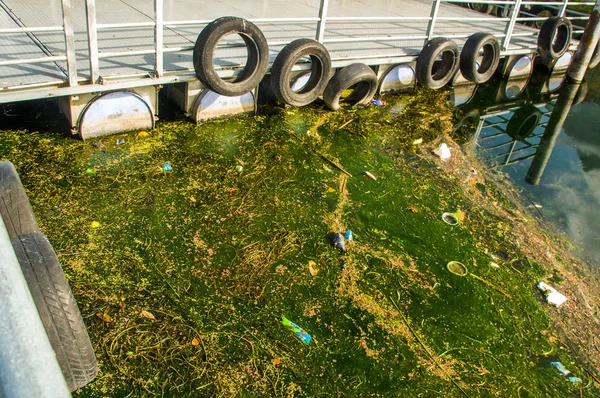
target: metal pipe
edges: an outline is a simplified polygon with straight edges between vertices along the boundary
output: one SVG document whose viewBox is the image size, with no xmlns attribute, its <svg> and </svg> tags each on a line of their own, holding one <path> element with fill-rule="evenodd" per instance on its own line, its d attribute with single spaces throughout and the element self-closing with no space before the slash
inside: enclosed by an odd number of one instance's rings
<svg viewBox="0 0 600 398">
<path fill-rule="evenodd" d="M 511 37 L 512 37 L 517 18 L 519 14 L 522 2 L 520 0 L 516 0 L 514 5 L 509 9 L 510 17 L 509 15 L 510 20 L 507 25 L 505 29 L 505 36 L 502 42 L 502 50 L 507 51 L 510 44 Z"/>
<path fill-rule="evenodd" d="M 319 20 L 317 24 L 316 39 L 318 42 L 323 43 L 325 32 L 326 23 L 328 7 L 329 0 L 321 0 L 320 4 L 319 15 Z"/>
<path fill-rule="evenodd" d="M 562 5 L 558 14 L 559 17 L 564 17 L 568 6 L 569 0 L 564 0 Z"/>
<path fill-rule="evenodd" d="M 536 153 L 525 178 L 528 183 L 532 185 L 538 185 L 544 172 L 550 157 L 575 98 L 580 87 L 580 84 L 568 83 L 561 88 L 560 94 L 551 115 L 544 133 L 541 139 Z"/>
<path fill-rule="evenodd" d="M 426 46 L 427 42 L 433 38 L 433 34 L 437 17 L 441 3 L 441 1 L 439 0 L 434 0 L 432 4 L 430 18 L 431 18 L 428 24 L 427 31 L 426 30 L 427 39 L 425 43 Z"/>
<path fill-rule="evenodd" d="M 87 23 L 88 43 L 90 70 L 90 83 L 94 84 L 98 83 L 100 77 L 98 53 L 99 53 L 98 45 L 97 26 L 96 9 L 95 0 L 86 0 L 86 15 Z"/>
<path fill-rule="evenodd" d="M 157 78 L 163 76 L 164 71 L 163 54 L 164 44 L 163 39 L 164 29 L 163 31 L 164 13 L 164 5 L 163 0 L 155 0 L 154 3 L 155 32 L 154 40 L 155 50 L 155 74 Z"/>
<path fill-rule="evenodd" d="M 600 36 L 600 0 L 597 0 L 583 34 L 580 40 L 579 45 L 575 53 L 567 71 L 567 76 L 570 82 L 581 83 L 588 68 L 589 63 L 598 44 Z"/>
<path fill-rule="evenodd" d="M 49 27 L 28 27 L 8 28 L 0 29 L 0 34 L 12 34 L 24 33 L 47 32 L 63 32 L 64 30 L 62 26 L 51 26 Z"/>
<path fill-rule="evenodd" d="M 26 64 L 43 63 L 47 62 L 66 61 L 68 57 L 64 56 L 52 56 L 50 57 L 42 57 L 38 58 L 20 59 L 10 60 L 4 61 L 0 61 L 0 66 L 19 65 Z"/>
<path fill-rule="evenodd" d="M 69 86 L 78 86 L 75 46 L 73 27 L 72 22 L 71 5 L 70 0 L 62 0 L 62 9 L 64 32 L 67 60 L 68 82 Z"/>
<path fill-rule="evenodd" d="M 13 398 L 27 398 L 36 397 L 59 398 L 71 396 L 50 343 L 15 254 L 7 231 L 4 222 L 0 216 L 0 378 L 0 397 Z"/>
</svg>

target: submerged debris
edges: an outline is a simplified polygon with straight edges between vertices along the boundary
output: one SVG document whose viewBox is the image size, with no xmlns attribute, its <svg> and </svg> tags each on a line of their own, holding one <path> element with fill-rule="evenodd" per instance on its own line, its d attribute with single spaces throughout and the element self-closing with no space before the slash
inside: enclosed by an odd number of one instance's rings
<svg viewBox="0 0 600 398">
<path fill-rule="evenodd" d="M 284 316 L 282 316 L 282 324 L 287 328 L 294 333 L 297 338 L 303 343 L 305 344 L 309 344 L 311 342 L 312 338 L 308 333 L 299 326 L 296 324 L 292 322 Z"/>
<path fill-rule="evenodd" d="M 333 232 L 328 235 L 328 240 L 331 246 L 338 249 L 342 252 L 346 252 L 345 244 L 345 240 L 343 235 L 339 233 L 333 233 Z"/>
<path fill-rule="evenodd" d="M 376 177 L 371 173 L 367 171 L 365 171 L 364 174 L 366 177 L 372 180 L 376 180 Z"/>
<path fill-rule="evenodd" d="M 434 149 L 434 154 L 440 157 L 440 159 L 445 160 L 449 159 L 451 157 L 450 148 L 444 143 L 442 143 L 435 151 Z"/>
<path fill-rule="evenodd" d="M 560 293 L 554 288 L 550 286 L 543 282 L 539 282 L 537 285 L 538 289 L 544 293 L 546 297 L 546 301 L 550 304 L 558 307 L 567 301 L 567 297 Z"/>
<path fill-rule="evenodd" d="M 574 385 L 582 384 L 582 380 L 578 377 L 574 376 L 562 363 L 557 361 L 558 362 L 551 362 L 551 365 L 557 369 L 560 373 L 567 377 L 570 382 Z"/>
</svg>

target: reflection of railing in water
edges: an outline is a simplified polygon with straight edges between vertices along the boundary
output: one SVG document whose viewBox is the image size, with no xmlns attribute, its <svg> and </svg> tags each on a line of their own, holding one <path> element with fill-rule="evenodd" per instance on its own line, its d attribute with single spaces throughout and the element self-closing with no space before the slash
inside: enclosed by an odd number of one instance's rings
<svg viewBox="0 0 600 398">
<path fill-rule="evenodd" d="M 556 77 L 550 75 L 536 81 L 538 85 L 542 81 L 546 81 L 545 87 L 548 91 L 541 94 L 538 87 L 533 87 L 533 93 L 525 93 L 524 98 L 497 104 L 493 99 L 491 105 L 484 100 L 479 104 L 466 105 L 465 119 L 470 117 L 471 134 L 471 146 L 475 153 L 487 164 L 499 168 L 519 163 L 533 158 L 525 179 L 529 183 L 533 185 L 539 184 L 566 118 L 573 104 L 583 101 L 586 91 L 586 84 L 561 84 L 560 89 L 549 89 L 547 82 Z M 458 128 L 468 128 L 467 122 L 461 121 Z M 497 88 L 506 87 L 506 80 L 497 84 Z"/>
<path fill-rule="evenodd" d="M 506 127 L 510 120 L 506 115 L 514 115 L 514 111 L 491 114 L 481 117 L 484 121 L 479 132 L 478 149 L 479 154 L 486 163 L 492 163 L 498 167 L 502 167 L 510 165 L 532 158 L 535 154 L 535 150 L 539 145 L 539 140 L 544 133 L 537 130 L 546 125 L 548 121 L 542 121 L 542 118 L 549 118 L 552 106 L 550 103 L 536 104 L 542 112 L 542 117 L 532 133 L 526 138 L 519 140 L 512 138 L 506 132 Z M 486 147 L 485 143 L 501 137 L 509 138 L 511 140 L 498 144 L 494 144 Z M 497 149 L 502 148 L 507 146 L 511 146 L 507 151 L 499 153 L 493 153 Z M 525 156 L 514 158 L 514 155 L 521 155 L 525 152 Z M 496 160 L 501 158 L 505 158 L 501 161 Z M 496 118 L 501 120 L 493 120 Z"/>
</svg>

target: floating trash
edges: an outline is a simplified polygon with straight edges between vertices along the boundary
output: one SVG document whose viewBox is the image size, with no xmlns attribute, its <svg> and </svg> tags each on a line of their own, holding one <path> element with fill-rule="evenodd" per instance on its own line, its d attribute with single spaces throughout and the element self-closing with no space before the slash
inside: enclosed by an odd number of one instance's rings
<svg viewBox="0 0 600 398">
<path fill-rule="evenodd" d="M 557 369 L 560 373 L 567 377 L 570 382 L 574 385 L 582 384 L 582 380 L 578 377 L 574 376 L 561 362 L 551 362 L 551 365 Z"/>
<path fill-rule="evenodd" d="M 491 267 L 494 268 L 500 268 L 500 265 L 493 261 L 491 261 L 490 264 Z"/>
<path fill-rule="evenodd" d="M 92 221 L 94 222 L 91 222 L 90 226 L 92 229 L 96 229 L 100 227 L 102 225 L 98 222 L 96 221 Z"/>
<path fill-rule="evenodd" d="M 121 138 L 120 138 L 116 140 L 116 145 L 120 145 L 125 144 L 125 139 Z"/>
<path fill-rule="evenodd" d="M 449 271 L 454 274 L 463 277 L 461 276 L 465 276 L 469 273 L 465 265 L 457 261 L 449 261 L 446 266 L 448 270 Z"/>
<path fill-rule="evenodd" d="M 85 172 L 87 173 L 85 174 L 94 174 L 94 170 L 91 168 L 87 168 Z"/>
<path fill-rule="evenodd" d="M 451 157 L 450 148 L 444 143 L 442 143 L 435 151 L 434 149 L 434 154 L 438 156 L 443 160 L 447 160 Z"/>
<path fill-rule="evenodd" d="M 309 272 L 313 277 L 317 275 L 319 271 L 319 270 L 317 267 L 315 262 L 311 260 L 308 263 L 308 268 Z"/>
<path fill-rule="evenodd" d="M 168 163 L 170 162 L 166 162 L 163 167 L 163 169 L 165 172 L 169 172 L 173 170 L 172 166 Z"/>
<path fill-rule="evenodd" d="M 350 229 L 346 231 L 344 235 L 345 239 L 349 241 L 353 241 L 353 237 L 352 230 L 350 230 Z"/>
<path fill-rule="evenodd" d="M 550 304 L 558 307 L 567 301 L 567 297 L 560 293 L 554 288 L 550 286 L 543 282 L 539 282 L 537 285 L 538 289 L 544 293 L 546 297 L 546 301 Z"/>
<path fill-rule="evenodd" d="M 367 171 L 366 172 L 365 170 L 364 175 L 367 177 L 372 180 L 376 180 L 376 177 L 371 173 Z"/>
<path fill-rule="evenodd" d="M 457 217 L 454 213 L 453 213 L 446 212 L 442 214 L 442 219 L 446 224 L 454 226 L 459 224 L 459 221 Z"/>
<path fill-rule="evenodd" d="M 419 138 L 413 141 L 413 145 L 419 145 L 423 143 L 423 138 Z"/>
<path fill-rule="evenodd" d="M 371 103 L 376 106 L 385 106 L 387 104 L 386 101 L 381 100 L 377 100 L 373 99 L 372 101 L 371 99 Z"/>
<path fill-rule="evenodd" d="M 345 246 L 345 240 L 343 235 L 339 233 L 330 233 L 328 236 L 328 240 L 331 246 L 338 249 L 343 252 L 345 252 L 346 251 Z"/>
<path fill-rule="evenodd" d="M 242 172 L 243 170 L 243 166 L 239 165 L 238 164 L 235 168 L 236 171 L 238 172 Z"/>
<path fill-rule="evenodd" d="M 305 344 L 309 344 L 311 342 L 312 338 L 308 333 L 299 326 L 289 320 L 284 316 L 282 316 L 282 324 L 287 328 L 294 333 L 297 338 L 303 343 Z"/>
</svg>

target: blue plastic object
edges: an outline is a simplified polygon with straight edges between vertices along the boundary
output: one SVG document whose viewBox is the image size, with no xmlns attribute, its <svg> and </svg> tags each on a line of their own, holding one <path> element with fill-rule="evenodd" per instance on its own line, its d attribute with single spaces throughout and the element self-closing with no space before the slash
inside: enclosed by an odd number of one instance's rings
<svg viewBox="0 0 600 398">
<path fill-rule="evenodd" d="M 371 103 L 376 106 L 382 106 L 386 105 L 386 102 L 381 100 L 371 100 Z"/>
<path fill-rule="evenodd" d="M 165 172 L 169 172 L 173 170 L 172 166 L 168 163 L 170 162 L 166 162 L 163 167 L 163 169 Z"/>
<path fill-rule="evenodd" d="M 311 342 L 312 338 L 309 334 L 304 331 L 301 327 L 287 319 L 285 316 L 282 316 L 282 324 L 287 327 L 290 331 L 292 331 L 301 342 L 305 344 L 309 344 Z"/>
<path fill-rule="evenodd" d="M 346 240 L 351 241 L 353 240 L 353 237 L 352 232 L 349 228 L 349 230 L 345 232 L 344 236 Z"/>
<path fill-rule="evenodd" d="M 575 376 L 567 369 L 564 366 L 561 362 L 551 362 L 551 365 L 555 367 L 560 373 L 567 377 L 570 382 L 574 385 L 577 385 L 583 382 L 581 379 Z"/>
</svg>

